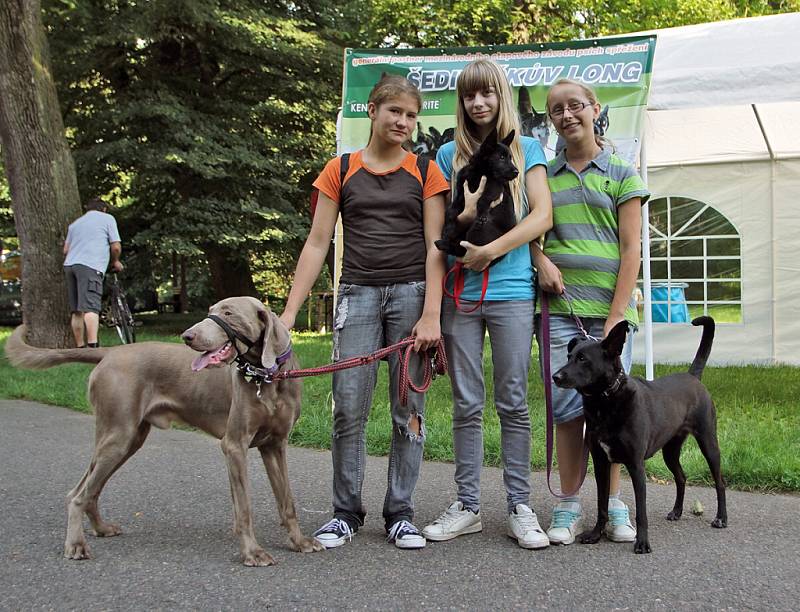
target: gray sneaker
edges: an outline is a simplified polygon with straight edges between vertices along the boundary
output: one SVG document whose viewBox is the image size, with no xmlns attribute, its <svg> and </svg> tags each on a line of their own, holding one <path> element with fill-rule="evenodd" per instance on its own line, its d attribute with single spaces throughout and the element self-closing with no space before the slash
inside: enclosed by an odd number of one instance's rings
<svg viewBox="0 0 800 612">
<path fill-rule="evenodd" d="M 426 539 L 434 541 L 445 541 L 453 539 L 461 535 L 480 532 L 482 528 L 480 512 L 476 513 L 464 508 L 462 502 L 456 501 L 449 506 L 436 520 L 423 528 L 422 534 Z"/>
</svg>

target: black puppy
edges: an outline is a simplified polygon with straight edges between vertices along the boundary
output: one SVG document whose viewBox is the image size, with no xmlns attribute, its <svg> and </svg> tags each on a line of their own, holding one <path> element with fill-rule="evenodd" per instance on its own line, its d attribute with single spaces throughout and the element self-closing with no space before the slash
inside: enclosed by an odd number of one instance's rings
<svg viewBox="0 0 800 612">
<path fill-rule="evenodd" d="M 704 326 L 699 348 L 688 372 L 663 377 L 651 382 L 625 375 L 620 358 L 628 328 L 627 322 L 618 323 L 603 341 L 572 339 L 568 346 L 569 362 L 552 376 L 555 384 L 563 388 L 576 388 L 582 396 L 588 441 L 593 460 L 597 487 L 598 511 L 597 522 L 594 528 L 581 534 L 579 538 L 582 543 L 596 543 L 600 538 L 608 519 L 608 505 L 610 468 L 611 462 L 624 464 L 631 477 L 635 493 L 637 530 L 634 553 L 650 553 L 646 510 L 645 461 L 661 448 L 665 464 L 674 475 L 677 490 L 674 507 L 666 518 L 671 521 L 678 520 L 682 513 L 686 478 L 680 464 L 680 450 L 688 434 L 692 434 L 709 465 L 717 493 L 717 515 L 710 525 L 719 529 L 727 526 L 725 487 L 720 468 L 720 453 L 716 431 L 716 413 L 714 403 L 700 379 L 711 349 L 715 326 L 713 318 L 705 316 L 691 321 L 694 326 Z"/>
<path fill-rule="evenodd" d="M 516 133 L 512 131 L 500 142 L 495 128 L 483 142 L 467 164 L 459 171 L 456 178 L 452 200 L 446 211 L 445 222 L 441 239 L 435 242 L 436 247 L 449 254 L 459 257 L 465 255 L 466 249 L 459 244 L 462 240 L 480 246 L 487 244 L 504 234 L 516 225 L 516 214 L 509 184 L 518 174 L 509 146 Z M 477 203 L 477 215 L 470 225 L 459 224 L 457 218 L 463 212 L 465 202 L 463 185 L 466 180 L 471 192 L 476 191 L 483 176 L 487 178 L 484 190 Z M 495 207 L 491 204 L 502 195 L 502 199 Z"/>
</svg>

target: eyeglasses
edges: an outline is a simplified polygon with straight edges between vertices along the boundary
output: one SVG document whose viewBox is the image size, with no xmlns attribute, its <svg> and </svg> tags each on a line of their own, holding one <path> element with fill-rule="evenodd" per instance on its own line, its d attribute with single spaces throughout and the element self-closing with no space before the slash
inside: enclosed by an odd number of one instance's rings
<svg viewBox="0 0 800 612">
<path fill-rule="evenodd" d="M 574 115 L 580 112 L 588 106 L 592 106 L 592 103 L 586 102 L 572 101 L 565 106 L 567 107 L 557 107 L 548 113 L 551 119 L 561 118 L 564 114 L 565 110 L 569 110 L 572 115 Z"/>
</svg>

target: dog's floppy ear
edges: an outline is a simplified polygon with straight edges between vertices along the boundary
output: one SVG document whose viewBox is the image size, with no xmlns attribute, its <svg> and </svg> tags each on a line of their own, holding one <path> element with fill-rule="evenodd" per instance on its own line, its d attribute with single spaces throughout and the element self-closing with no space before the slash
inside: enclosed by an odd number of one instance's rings
<svg viewBox="0 0 800 612">
<path fill-rule="evenodd" d="M 512 143 L 515 136 L 515 131 L 513 128 L 510 133 L 502 140 L 502 144 L 506 146 L 510 146 L 511 142 Z"/>
<path fill-rule="evenodd" d="M 627 322 L 623 320 L 615 325 L 613 329 L 609 333 L 607 337 L 603 339 L 602 344 L 603 349 L 609 354 L 613 356 L 617 356 L 621 355 L 626 338 L 629 326 Z"/>
<path fill-rule="evenodd" d="M 270 369 L 276 365 L 276 358 L 286 350 L 290 342 L 290 335 L 288 330 L 274 313 L 266 307 L 258 311 L 258 315 L 264 324 L 263 346 L 262 351 L 261 360 L 263 368 Z"/>
</svg>

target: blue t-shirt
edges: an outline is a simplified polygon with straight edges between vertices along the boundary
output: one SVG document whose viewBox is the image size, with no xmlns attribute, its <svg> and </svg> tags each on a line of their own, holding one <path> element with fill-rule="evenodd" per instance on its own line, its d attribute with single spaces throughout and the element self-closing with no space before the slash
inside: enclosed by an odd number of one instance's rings
<svg viewBox="0 0 800 612">
<path fill-rule="evenodd" d="M 534 280 L 529 245 L 523 244 L 505 255 L 490 268 L 489 280 L 485 300 L 496 301 L 532 299 L 534 295 Z M 538 139 L 524 136 L 520 140 L 524 156 L 525 170 L 523 174 L 537 165 L 547 166 L 546 158 Z M 480 300 L 483 273 L 464 269 L 464 289 L 460 299 L 475 301 Z M 455 152 L 455 142 L 451 141 L 443 145 L 438 151 L 436 162 L 449 184 L 452 180 L 452 163 Z M 522 218 L 528 214 L 528 207 L 525 200 L 522 204 Z M 456 259 L 448 256 L 448 266 L 452 267 Z M 523 188 L 524 197 L 527 197 Z"/>
</svg>

